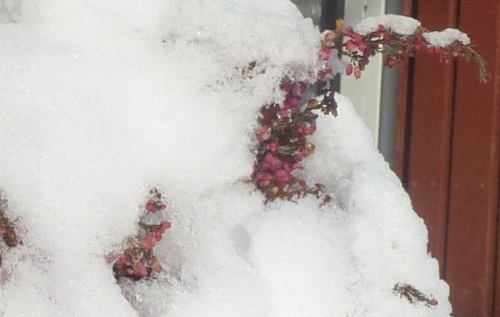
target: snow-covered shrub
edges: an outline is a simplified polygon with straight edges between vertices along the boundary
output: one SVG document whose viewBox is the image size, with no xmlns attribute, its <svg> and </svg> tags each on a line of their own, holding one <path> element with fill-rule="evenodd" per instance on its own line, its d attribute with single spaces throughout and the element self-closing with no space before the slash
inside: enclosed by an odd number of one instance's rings
<svg viewBox="0 0 500 317">
<path fill-rule="evenodd" d="M 0 145 L 0 181 L 9 199 L 8 217 L 19 218 L 29 229 L 21 245 L 7 251 L 4 260 L 12 269 L 2 285 L 1 312 L 4 316 L 149 316 L 286 317 L 323 316 L 448 316 L 451 311 L 446 283 L 439 279 L 437 262 L 426 253 L 427 232 L 423 221 L 415 214 L 401 184 L 372 144 L 370 137 L 348 99 L 338 94 L 316 97 L 308 88 L 334 71 L 361 72 L 368 43 L 359 29 L 362 41 L 352 34 L 353 48 L 342 28 L 321 35 L 288 0 L 171 0 L 165 1 L 23 0 L 23 13 L 12 23 L 0 23 Z M 136 210 L 150 184 L 160 184 L 169 199 L 169 219 L 174 225 L 157 241 L 170 224 L 159 218 L 141 225 L 138 221 L 153 215 L 147 207 Z M 274 111 L 285 106 L 296 112 L 300 124 L 283 123 L 301 134 L 296 140 L 284 131 L 274 144 L 265 125 L 276 123 Z M 283 141 L 298 146 L 283 158 L 294 160 L 290 171 L 278 172 L 285 164 L 266 154 L 283 150 Z M 124 236 L 133 238 L 117 256 L 123 261 L 108 263 L 105 256 Z M 334 46 L 343 31 L 346 38 L 341 43 L 350 57 L 345 64 L 332 58 Z M 397 21 L 392 17 L 381 24 L 397 31 Z M 379 31 L 380 20 L 367 25 L 369 34 Z M 250 174 L 262 193 L 245 182 Z M 267 186 L 278 180 L 278 186 L 281 192 Z M 317 116 L 321 110 L 338 116 Z M 301 180 L 322 183 L 312 187 Z M 252 150 L 258 148 L 256 162 Z"/>
</svg>

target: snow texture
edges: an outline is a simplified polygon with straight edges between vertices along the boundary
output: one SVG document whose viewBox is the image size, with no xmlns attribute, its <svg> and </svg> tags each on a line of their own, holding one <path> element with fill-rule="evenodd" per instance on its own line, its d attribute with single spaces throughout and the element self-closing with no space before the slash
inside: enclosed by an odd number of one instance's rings
<svg viewBox="0 0 500 317">
<path fill-rule="evenodd" d="M 431 45 L 437 47 L 446 47 L 457 41 L 465 45 L 469 45 L 471 43 L 470 39 L 468 35 L 456 29 L 449 28 L 442 31 L 426 32 L 422 34 L 426 41 Z"/>
<path fill-rule="evenodd" d="M 362 35 L 365 35 L 372 32 L 377 31 L 380 25 L 384 26 L 385 28 L 389 28 L 395 32 L 402 35 L 412 35 L 421 24 L 420 22 L 410 17 L 403 16 L 397 15 L 389 14 L 387 15 L 375 16 L 369 17 L 361 21 L 354 27 L 354 31 Z"/>
<path fill-rule="evenodd" d="M 27 229 L 23 246 L 9 250 L 3 257 L 0 315 L 9 317 L 106 316 L 232 317 L 379 316 L 449 316 L 448 285 L 439 279 L 437 262 L 426 253 L 427 231 L 423 221 L 414 213 L 407 194 L 371 142 L 369 134 L 345 97 L 338 95 L 339 116 L 319 118 L 319 129 L 314 138 L 316 153 L 307 161 L 304 173 L 311 182 L 323 182 L 335 200 L 322 208 L 313 197 L 295 202 L 280 201 L 264 205 L 264 196 L 242 180 L 251 173 L 253 134 L 260 105 L 283 97 L 276 88 L 283 74 L 302 76 L 314 65 L 320 32 L 287 0 L 172 0 L 166 1 L 28 0 L 9 2 L 0 25 L 0 184 L 9 199 L 9 216 Z M 164 188 L 169 205 L 168 216 L 174 223 L 157 249 L 166 272 L 157 280 L 118 286 L 103 255 L 114 250 L 124 237 L 135 233 L 141 204 L 151 184 Z M 437 307 L 409 303 L 391 290 L 396 282 L 408 283 L 440 301 Z M 255 60 L 267 70 L 250 78 L 242 78 L 241 67 Z"/>
</svg>

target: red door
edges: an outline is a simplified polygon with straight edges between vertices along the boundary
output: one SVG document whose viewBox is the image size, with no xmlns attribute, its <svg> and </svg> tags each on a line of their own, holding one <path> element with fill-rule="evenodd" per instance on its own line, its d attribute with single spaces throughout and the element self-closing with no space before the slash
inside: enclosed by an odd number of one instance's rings
<svg viewBox="0 0 500 317">
<path fill-rule="evenodd" d="M 492 79 L 487 85 L 480 84 L 476 64 L 461 61 L 444 65 L 432 57 L 418 56 L 403 72 L 398 117 L 397 170 L 411 196 L 415 209 L 424 219 L 429 229 L 429 250 L 440 262 L 441 273 L 451 286 L 451 298 L 455 317 L 473 317 L 500 316 L 500 258 L 499 219 L 500 111 L 500 0 L 405 0 L 405 11 L 420 20 L 424 27 L 435 30 L 451 27 L 458 28 L 468 34 L 488 63 Z"/>
</svg>

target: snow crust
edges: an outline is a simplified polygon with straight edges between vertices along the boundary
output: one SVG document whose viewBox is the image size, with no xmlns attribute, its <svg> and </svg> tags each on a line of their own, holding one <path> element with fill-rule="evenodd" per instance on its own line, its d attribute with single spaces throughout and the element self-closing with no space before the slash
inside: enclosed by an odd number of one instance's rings
<svg viewBox="0 0 500 317">
<path fill-rule="evenodd" d="M 251 173 L 253 136 L 259 106 L 282 96 L 275 88 L 284 73 L 299 76 L 314 63 L 319 34 L 309 19 L 305 21 L 291 3 L 284 0 L 212 0 L 128 1 L 24 0 L 19 12 L 0 24 L 0 184 L 9 199 L 11 218 L 18 217 L 27 230 L 23 246 L 8 251 L 2 261 L 1 316 L 123 316 L 241 317 L 368 316 L 449 316 L 448 285 L 439 279 L 437 262 L 426 253 L 427 232 L 423 222 L 413 211 L 408 196 L 370 140 L 369 134 L 347 98 L 338 95 L 339 117 L 321 117 L 315 138 L 316 152 L 309 160 L 304 171 L 310 180 L 324 183 L 335 202 L 321 208 L 315 199 L 264 204 L 262 195 L 241 180 Z M 157 249 L 166 272 L 156 281 L 144 281 L 119 288 L 104 257 L 127 235 L 133 234 L 143 198 L 152 184 L 165 189 L 173 226 Z M 438 306 L 412 305 L 391 291 L 396 282 L 409 283 L 440 301 Z M 250 78 L 242 78 L 241 67 L 256 59 L 267 71 Z"/>
<path fill-rule="evenodd" d="M 399 15 L 387 14 L 388 15 L 373 16 L 365 19 L 361 21 L 354 27 L 354 31 L 362 35 L 365 35 L 372 32 L 377 31 L 380 25 L 384 26 L 385 28 L 389 28 L 395 32 L 404 35 L 412 35 L 421 24 L 421 23 L 413 18 Z"/>
<path fill-rule="evenodd" d="M 457 41 L 465 45 L 469 45 L 471 43 L 470 39 L 467 34 L 453 28 L 449 28 L 442 31 L 428 32 L 422 33 L 423 36 L 430 45 L 437 47 L 446 47 Z"/>
</svg>

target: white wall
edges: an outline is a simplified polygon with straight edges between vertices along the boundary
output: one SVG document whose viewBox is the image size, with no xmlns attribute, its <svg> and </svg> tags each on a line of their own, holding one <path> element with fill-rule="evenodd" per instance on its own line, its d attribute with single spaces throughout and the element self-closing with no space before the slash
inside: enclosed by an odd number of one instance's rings
<svg viewBox="0 0 500 317">
<path fill-rule="evenodd" d="M 374 140 L 376 146 L 379 142 L 380 116 L 381 100 L 382 80 L 383 62 L 381 56 L 375 56 L 371 61 L 369 65 L 363 73 L 361 79 L 355 79 L 354 76 L 342 76 L 340 92 L 350 98 L 353 102 L 358 113 L 372 133 Z M 345 8 L 344 19 L 348 25 L 355 25 L 361 20 L 369 16 L 380 15 L 385 13 L 385 0 L 345 0 Z"/>
</svg>

